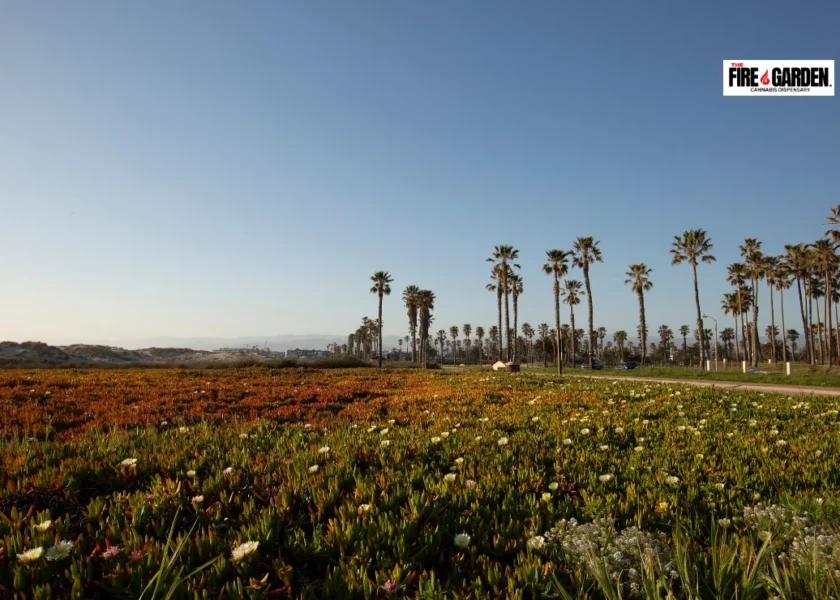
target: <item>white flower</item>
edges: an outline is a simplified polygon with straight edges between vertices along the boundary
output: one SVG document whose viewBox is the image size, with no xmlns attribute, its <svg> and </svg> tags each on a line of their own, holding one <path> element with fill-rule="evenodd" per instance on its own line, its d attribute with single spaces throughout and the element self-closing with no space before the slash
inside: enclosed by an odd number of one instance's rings
<svg viewBox="0 0 840 600">
<path fill-rule="evenodd" d="M 185 433 L 189 431 L 188 427 L 184 426 L 180 426 L 179 428 L 179 432 L 181 433 Z"/>
<path fill-rule="evenodd" d="M 308 468 L 309 473 L 317 473 L 319 469 L 319 465 L 315 464 L 317 465 L 313 465 Z"/>
<path fill-rule="evenodd" d="M 482 436 L 476 436 L 475 439 L 476 442 L 480 442 L 482 440 Z"/>
<path fill-rule="evenodd" d="M 389 419 L 388 423 L 392 425 L 396 423 L 396 420 L 394 419 Z"/>
<path fill-rule="evenodd" d="M 247 439 L 249 438 L 249 434 L 245 433 L 240 433 L 239 436 L 240 439 Z"/>
<path fill-rule="evenodd" d="M 719 526 L 725 529 L 729 527 L 731 524 L 731 520 L 727 518 L 722 518 L 718 520 L 718 522 Z"/>
<path fill-rule="evenodd" d="M 441 433 L 441 437 L 444 438 L 446 438 L 451 434 L 447 431 L 445 431 Z"/>
<path fill-rule="evenodd" d="M 65 540 L 61 540 L 46 551 L 46 559 L 49 561 L 57 561 L 68 557 L 74 548 L 73 542 Z"/>
<path fill-rule="evenodd" d="M 497 440 L 497 444 L 500 446 L 502 446 L 507 445 L 509 440 L 508 439 L 507 437 L 502 437 Z"/>
<path fill-rule="evenodd" d="M 783 446 L 787 445 L 787 442 L 785 440 L 781 439 L 776 442 L 777 447 L 778 446 Z"/>
<path fill-rule="evenodd" d="M 609 446 L 607 445 L 600 445 L 599 448 L 601 451 L 605 451 L 609 449 Z"/>
<path fill-rule="evenodd" d="M 580 433 L 583 435 L 589 435 L 590 433 L 590 429 L 586 428 L 585 428 L 580 431 Z"/>
<path fill-rule="evenodd" d="M 758 533 L 758 538 L 765 543 L 770 541 L 772 538 L 772 533 L 768 531 L 762 531 Z"/>
<path fill-rule="evenodd" d="M 256 551 L 259 545 L 259 541 L 248 541 L 234 548 L 231 555 L 232 560 L 236 563 Z"/>
<path fill-rule="evenodd" d="M 532 421 L 533 422 L 538 422 L 540 420 L 539 416 L 535 416 L 531 419 Z"/>
<path fill-rule="evenodd" d="M 48 519 L 34 526 L 37 530 L 42 532 L 46 531 L 52 527 L 53 523 L 51 520 Z"/>
<path fill-rule="evenodd" d="M 362 504 L 358 507 L 357 512 L 358 514 L 362 514 L 370 511 L 371 507 L 371 505 L 367 503 L 363 503 L 365 504 Z"/>
<path fill-rule="evenodd" d="M 624 428 L 620 427 L 616 427 L 614 430 L 614 431 L 616 434 L 620 434 L 624 433 Z"/>
<path fill-rule="evenodd" d="M 191 502 L 195 504 L 199 504 L 203 502 L 204 500 L 204 496 L 202 495 L 195 495 L 191 500 Z"/>
<path fill-rule="evenodd" d="M 457 479 L 455 478 L 457 477 L 455 473 L 449 473 L 444 476 L 444 480 L 448 482 L 453 482 Z"/>
<path fill-rule="evenodd" d="M 195 477 L 196 475 L 196 471 L 194 470 L 188 470 L 186 474 L 189 477 Z"/>
<path fill-rule="evenodd" d="M 371 433 L 377 429 L 375 428 L 377 427 L 373 426 L 367 429 L 368 434 L 369 433 Z"/>
<path fill-rule="evenodd" d="M 467 533 L 462 533 L 454 536 L 454 542 L 455 546 L 461 549 L 466 549 L 470 544 L 471 538 Z"/>
<path fill-rule="evenodd" d="M 441 441 L 441 437 L 437 436 L 435 436 L 431 438 L 431 442 L 434 443 L 440 443 Z"/>
<path fill-rule="evenodd" d="M 547 502 L 551 500 L 552 498 L 552 494 L 549 492 L 544 492 L 541 497 L 543 501 Z"/>
<path fill-rule="evenodd" d="M 563 444 L 567 446 L 571 446 L 573 442 L 572 441 L 570 438 L 567 438 L 563 440 Z"/>
<path fill-rule="evenodd" d="M 464 462 L 464 458 L 463 457 L 459 457 L 455 459 L 455 463 L 459 465 L 463 463 Z"/>
<path fill-rule="evenodd" d="M 648 419 L 644 419 L 643 421 L 642 419 L 642 425 L 649 425 L 650 421 Z"/>
<path fill-rule="evenodd" d="M 670 486 L 674 486 L 678 484 L 679 484 L 680 481 L 678 477 L 674 476 L 669 476 L 665 478 L 665 483 Z"/>
<path fill-rule="evenodd" d="M 45 550 L 41 547 L 37 547 L 16 555 L 19 562 L 26 563 L 33 562 L 41 558 Z"/>
<path fill-rule="evenodd" d="M 137 458 L 127 458 L 123 460 L 122 460 L 120 464 L 122 466 L 135 466 L 137 462 Z"/>
<path fill-rule="evenodd" d="M 232 467 L 228 467 L 224 469 L 223 473 L 226 475 L 230 475 L 233 473 L 234 469 Z"/>
<path fill-rule="evenodd" d="M 321 454 L 325 454 L 331 451 L 329 446 L 325 446 L 320 448 L 319 447 L 318 453 Z"/>
<path fill-rule="evenodd" d="M 391 443 L 390 440 L 383 440 L 380 442 L 380 446 L 382 447 L 386 447 L 390 446 Z"/>
<path fill-rule="evenodd" d="M 379 431 L 380 435 L 387 435 L 389 431 L 389 429 L 388 428 L 384 428 Z"/>
<path fill-rule="evenodd" d="M 614 474 L 604 474 L 599 476 L 599 480 L 603 483 L 606 483 L 612 480 L 614 476 L 612 475 Z"/>
<path fill-rule="evenodd" d="M 559 485 L 557 482 L 553 482 L 548 485 L 549 490 L 554 491 L 555 491 L 558 489 Z"/>
<path fill-rule="evenodd" d="M 540 550 L 544 548 L 545 544 L 545 538 L 542 536 L 533 536 L 529 538 L 527 543 L 530 548 L 534 550 Z"/>
<path fill-rule="evenodd" d="M 635 452 L 639 453 L 643 451 L 644 449 L 644 447 L 640 445 L 641 446 L 636 446 L 634 449 Z"/>
<path fill-rule="evenodd" d="M 715 489 L 719 491 L 723 491 L 725 488 L 725 484 L 723 483 L 716 483 L 714 487 L 715 487 Z"/>
<path fill-rule="evenodd" d="M 677 430 L 681 432 L 686 430 L 686 426 L 681 425 L 677 427 Z"/>
<path fill-rule="evenodd" d="M 705 454 L 699 453 L 695 455 L 695 459 L 701 461 L 705 458 L 704 455 Z"/>
</svg>

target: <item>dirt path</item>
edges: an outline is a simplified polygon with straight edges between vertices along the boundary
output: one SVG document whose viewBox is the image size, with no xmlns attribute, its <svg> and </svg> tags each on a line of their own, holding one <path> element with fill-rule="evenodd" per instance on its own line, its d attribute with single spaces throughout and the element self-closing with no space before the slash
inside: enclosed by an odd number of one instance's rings
<svg viewBox="0 0 840 600">
<path fill-rule="evenodd" d="M 705 387 L 716 387 L 724 389 L 757 391 L 790 395 L 836 396 L 840 396 L 840 388 L 816 386 L 779 384 L 771 383 L 764 384 L 760 383 L 751 383 L 732 381 L 719 381 L 688 379 L 642 377 L 622 376 L 614 379 L 622 381 L 656 382 L 660 383 L 683 384 Z M 583 375 L 575 374 L 570 377 L 582 377 L 592 379 L 601 379 L 614 380 L 607 376 Z"/>
</svg>

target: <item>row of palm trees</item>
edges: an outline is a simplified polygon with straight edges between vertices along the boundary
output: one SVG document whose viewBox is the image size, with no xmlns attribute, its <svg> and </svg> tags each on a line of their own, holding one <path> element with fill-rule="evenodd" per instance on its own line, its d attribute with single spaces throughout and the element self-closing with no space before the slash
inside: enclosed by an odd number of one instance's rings
<svg viewBox="0 0 840 600">
<path fill-rule="evenodd" d="M 762 241 L 747 237 L 739 248 L 742 261 L 728 265 L 727 280 L 735 290 L 724 295 L 721 306 L 725 314 L 733 315 L 734 329 L 725 328 L 722 336 L 729 356 L 731 337 L 735 342 L 735 359 L 748 361 L 756 367 L 762 356 L 759 323 L 759 283 L 765 281 L 769 291 L 771 325 L 766 328 L 772 361 L 788 359 L 786 335 L 795 343 L 799 332 L 785 329 L 784 292 L 795 284 L 805 337 L 804 352 L 809 363 L 831 364 L 833 357 L 840 355 L 840 319 L 838 313 L 840 282 L 838 247 L 840 243 L 840 204 L 825 218 L 830 226 L 825 236 L 810 244 L 786 245 L 782 256 L 765 255 L 762 251 Z M 551 333 L 557 371 L 562 374 L 566 340 L 570 341 L 572 361 L 577 356 L 578 335 L 564 336 L 560 312 L 560 303 L 569 305 L 571 330 L 575 333 L 575 308 L 585 296 L 587 303 L 587 361 L 592 369 L 599 339 L 594 326 L 594 305 L 590 277 L 592 265 L 604 262 L 598 240 L 589 236 L 576 238 L 570 250 L 547 249 L 543 272 L 553 278 L 554 328 L 545 332 L 540 324 L 540 335 Z M 517 362 L 521 348 L 518 339 L 518 305 L 524 289 L 519 263 L 519 252 L 513 245 L 496 245 L 488 260 L 492 265 L 487 290 L 496 295 L 497 324 L 489 329 L 489 339 L 494 353 L 500 361 Z M 697 360 L 702 368 L 709 351 L 709 332 L 704 326 L 698 283 L 698 265 L 715 262 L 712 240 L 704 229 L 690 229 L 674 237 L 670 251 L 673 265 L 688 264 L 692 269 L 696 318 Z M 427 362 L 434 293 L 409 284 L 403 292 L 403 301 L 407 309 L 413 361 Z M 645 294 L 653 288 L 652 271 L 645 263 L 635 263 L 628 266 L 625 282 L 637 296 L 639 307 L 638 337 L 642 365 L 646 362 L 648 349 Z M 379 312 L 374 339 L 381 340 L 383 297 L 391 293 L 389 272 L 379 271 L 373 275 L 371 292 L 378 296 Z M 779 293 L 782 341 L 778 343 L 779 332 L 775 322 L 774 291 Z M 434 339 L 444 354 L 447 332 L 441 328 Z M 571 268 L 581 269 L 583 281 L 566 278 Z M 449 329 L 454 356 L 459 329 L 454 326 Z M 615 343 L 621 347 L 627 342 L 626 333 L 616 332 Z M 688 326 L 683 324 L 680 329 L 686 356 Z M 529 340 L 536 332 L 526 322 L 521 330 Z M 468 324 L 463 327 L 468 350 L 472 328 Z M 479 326 L 476 330 L 481 355 L 484 330 Z M 660 331 L 660 339 L 670 339 L 666 331 Z M 380 346 L 378 354 L 380 367 L 383 353 Z M 513 307 L 513 324 L 510 318 L 511 299 Z M 823 302 L 822 322 L 820 314 L 820 298 Z M 356 339 L 356 348 L 365 339 Z M 832 306 L 835 314 L 832 332 Z M 420 337 L 418 358 L 418 332 Z"/>
</svg>

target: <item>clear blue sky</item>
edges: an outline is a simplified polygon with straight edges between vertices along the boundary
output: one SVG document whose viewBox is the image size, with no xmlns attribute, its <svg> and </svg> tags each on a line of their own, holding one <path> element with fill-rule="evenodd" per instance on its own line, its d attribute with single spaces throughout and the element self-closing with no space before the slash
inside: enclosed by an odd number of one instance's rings
<svg viewBox="0 0 840 600">
<path fill-rule="evenodd" d="M 407 283 L 433 289 L 438 295 L 435 328 L 468 322 L 488 327 L 495 322 L 495 298 L 485 290 L 493 244 L 514 244 L 520 251 L 525 286 L 520 322 L 551 322 L 551 281 L 540 271 L 546 248 L 569 248 L 577 235 L 595 235 L 606 260 L 592 270 L 596 325 L 636 331 L 637 301 L 623 281 L 628 263 L 645 262 L 655 270 L 647 303 L 650 328 L 694 323 L 690 268 L 669 266 L 672 236 L 690 227 L 708 229 L 719 263 L 700 268 L 701 303 L 718 316 L 725 271 L 746 235 L 761 238 L 767 252 L 781 252 L 784 243 L 813 240 L 824 232 L 829 206 L 838 204 L 839 98 L 723 98 L 720 61 L 727 58 L 840 59 L 840 5 L 836 1 L 668 2 L 209 2 L 91 2 L 7 3 L 0 13 L 0 338 L 86 341 L 160 335 L 221 336 L 349 332 L 377 309 L 368 278 L 376 269 L 390 270 L 396 282 L 385 308 L 386 334 L 404 334 L 406 327 L 400 292 Z"/>
</svg>

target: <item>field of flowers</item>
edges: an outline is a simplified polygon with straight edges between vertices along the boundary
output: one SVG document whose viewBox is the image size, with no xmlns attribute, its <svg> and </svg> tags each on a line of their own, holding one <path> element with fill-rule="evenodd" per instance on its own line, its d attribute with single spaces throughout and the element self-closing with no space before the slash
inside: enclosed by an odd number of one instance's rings
<svg viewBox="0 0 840 600">
<path fill-rule="evenodd" d="M 836 400 L 721 391 L 677 385 L 473 372 L 249 370 L 3 371 L 0 379 L 0 598 L 641 598 L 840 598 L 840 505 L 835 494 L 840 480 L 840 419 Z"/>
</svg>

